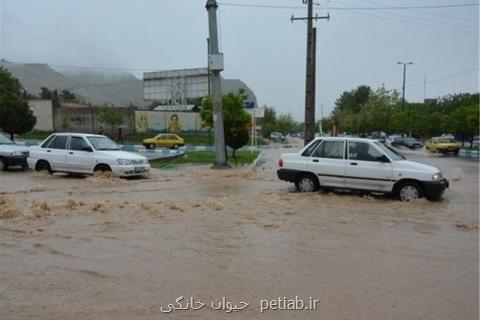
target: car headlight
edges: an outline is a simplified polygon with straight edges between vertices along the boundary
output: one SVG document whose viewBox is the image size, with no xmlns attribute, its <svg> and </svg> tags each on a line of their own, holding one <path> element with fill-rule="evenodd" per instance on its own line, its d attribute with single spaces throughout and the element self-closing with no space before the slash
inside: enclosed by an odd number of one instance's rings
<svg viewBox="0 0 480 320">
<path fill-rule="evenodd" d="M 123 159 L 118 159 L 117 161 L 119 165 L 129 165 L 131 164 L 131 160 Z"/>
<path fill-rule="evenodd" d="M 440 173 L 436 173 L 432 175 L 432 180 L 435 181 L 439 181 L 443 179 L 443 177 L 441 173 L 439 172 Z"/>
</svg>

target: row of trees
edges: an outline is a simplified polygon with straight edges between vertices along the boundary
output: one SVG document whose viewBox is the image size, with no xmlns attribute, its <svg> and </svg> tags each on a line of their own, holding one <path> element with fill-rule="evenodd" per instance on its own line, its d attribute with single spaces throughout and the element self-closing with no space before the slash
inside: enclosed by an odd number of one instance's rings
<svg viewBox="0 0 480 320">
<path fill-rule="evenodd" d="M 303 126 L 294 120 L 291 114 L 278 114 L 273 107 L 265 106 L 264 117 L 257 120 L 257 125 L 261 126 L 261 134 L 265 137 L 269 137 L 271 132 L 280 132 L 285 135 L 294 132 L 304 130 L 300 127 Z"/>
<path fill-rule="evenodd" d="M 353 90 L 344 92 L 337 100 L 329 121 L 337 121 L 340 125 L 342 132 L 354 134 L 366 134 L 376 131 L 384 131 L 388 133 L 407 133 L 417 137 L 431 137 L 447 132 L 456 134 L 466 139 L 479 134 L 479 94 L 464 93 L 445 96 L 437 100 L 432 100 L 421 103 L 407 103 L 403 109 L 399 92 L 386 90 L 382 88 L 374 90 L 367 86 L 360 86 Z"/>
</svg>

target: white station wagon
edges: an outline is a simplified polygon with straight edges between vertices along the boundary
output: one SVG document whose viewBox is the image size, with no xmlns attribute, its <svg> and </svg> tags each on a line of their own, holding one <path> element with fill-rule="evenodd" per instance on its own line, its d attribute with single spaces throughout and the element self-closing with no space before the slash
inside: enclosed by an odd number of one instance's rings
<svg viewBox="0 0 480 320">
<path fill-rule="evenodd" d="M 312 192 L 322 188 L 361 190 L 368 192 L 373 192 L 393 194 L 403 201 L 407 201 L 424 196 L 430 199 L 438 199 L 449 186 L 449 181 L 442 177 L 440 170 L 432 166 L 410 161 L 378 141 L 369 139 L 353 138 L 323 137 L 314 140 L 297 153 L 282 154 L 277 172 L 279 179 L 295 183 L 297 190 L 301 192 Z"/>
<path fill-rule="evenodd" d="M 51 135 L 39 146 L 31 147 L 29 157 L 27 160 L 31 169 L 38 171 L 60 172 L 86 174 L 92 174 L 98 171 L 110 171 L 115 175 L 124 177 L 145 175 L 150 169 L 150 165 L 146 157 L 129 152 L 121 151 L 118 145 L 109 138 L 105 136 L 101 135 L 74 133 L 57 133 Z"/>
</svg>

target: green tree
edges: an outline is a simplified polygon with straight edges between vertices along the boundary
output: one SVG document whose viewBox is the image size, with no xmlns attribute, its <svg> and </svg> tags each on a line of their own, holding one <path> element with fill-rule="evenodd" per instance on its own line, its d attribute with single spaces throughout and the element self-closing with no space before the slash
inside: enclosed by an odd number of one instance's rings
<svg viewBox="0 0 480 320">
<path fill-rule="evenodd" d="M 77 99 L 76 95 L 68 90 L 62 90 L 62 92 L 59 97 L 60 97 L 60 99 L 66 102 L 76 102 L 77 100 Z"/>
<path fill-rule="evenodd" d="M 22 90 L 20 82 L 15 78 L 12 75 L 7 69 L 2 66 L 0 66 L 0 95 L 11 94 L 15 95 L 16 96 L 21 96 L 21 92 Z"/>
<path fill-rule="evenodd" d="M 225 142 L 229 147 L 233 149 L 233 157 L 236 163 L 237 161 L 235 151 L 247 144 L 249 139 L 249 134 L 248 125 L 251 120 L 251 116 L 244 108 L 247 97 L 244 91 L 240 90 L 237 94 L 229 93 L 223 96 L 223 114 L 224 120 Z M 213 120 L 212 101 L 211 97 L 205 97 L 202 102 L 202 108 L 200 112 L 201 119 L 206 127 L 213 127 Z"/>
<path fill-rule="evenodd" d="M 277 116 L 275 109 L 272 107 L 264 106 L 264 117 L 258 119 L 257 124 L 262 127 L 261 128 L 261 132 L 262 136 L 267 137 L 269 137 L 271 132 L 272 132 L 276 130 Z"/>
<path fill-rule="evenodd" d="M 364 85 L 362 85 L 350 91 L 346 91 L 342 93 L 340 97 L 335 101 L 335 107 L 333 111 L 333 115 L 338 117 L 342 112 L 351 113 L 356 113 L 360 112 L 361 107 L 368 101 L 371 94 L 373 93 L 371 87 Z"/>
<path fill-rule="evenodd" d="M 10 134 L 12 141 L 15 134 L 22 134 L 32 130 L 36 123 L 36 118 L 33 114 L 26 101 L 22 99 L 22 92 L 20 82 L 15 78 L 11 74 L 7 69 L 0 67 L 0 128 L 4 131 Z"/>
<path fill-rule="evenodd" d="M 291 114 L 280 114 L 277 119 L 275 127 L 275 131 L 281 132 L 282 134 L 286 135 L 291 133 L 297 126 L 297 124 L 293 118 Z"/>
<path fill-rule="evenodd" d="M 479 131 L 479 103 L 475 103 L 470 105 L 461 107 L 452 112 L 448 116 L 448 128 L 453 132 L 460 134 L 463 146 L 465 139 L 472 141 L 474 135 L 478 135 Z"/>
<path fill-rule="evenodd" d="M 115 129 L 116 126 L 122 124 L 124 121 L 124 117 L 122 113 L 117 109 L 113 107 L 103 107 L 101 111 L 99 112 L 98 116 L 98 120 L 110 126 L 112 136 L 114 135 Z"/>
</svg>

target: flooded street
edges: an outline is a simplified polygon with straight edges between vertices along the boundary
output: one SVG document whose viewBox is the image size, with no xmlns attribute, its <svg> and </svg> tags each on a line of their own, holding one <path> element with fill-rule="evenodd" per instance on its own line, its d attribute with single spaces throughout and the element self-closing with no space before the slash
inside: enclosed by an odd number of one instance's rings
<svg viewBox="0 0 480 320">
<path fill-rule="evenodd" d="M 187 167 L 168 172 L 154 171 L 148 179 L 128 180 L 106 177 L 73 178 L 66 176 L 13 171 L 0 173 L 0 307 L 2 319 L 267 319 L 478 319 L 479 296 L 478 251 L 479 162 L 418 152 L 404 152 L 409 159 L 440 167 L 451 183 L 441 202 L 432 202 L 422 199 L 408 203 L 402 203 L 385 196 L 364 196 L 344 192 L 305 194 L 296 193 L 293 185 L 278 180 L 274 169 L 279 154 L 293 149 L 278 145 L 263 152 L 263 159 L 256 171 L 246 167 L 216 172 L 205 167 Z M 225 297 L 232 301 L 250 303 L 248 308 L 227 314 L 208 305 L 200 310 L 176 310 L 167 314 L 160 310 L 180 297 L 192 297 L 208 303 Z M 260 300 L 284 298 L 292 299 L 296 297 L 319 299 L 317 310 L 290 311 L 272 310 L 260 312 Z"/>
</svg>

